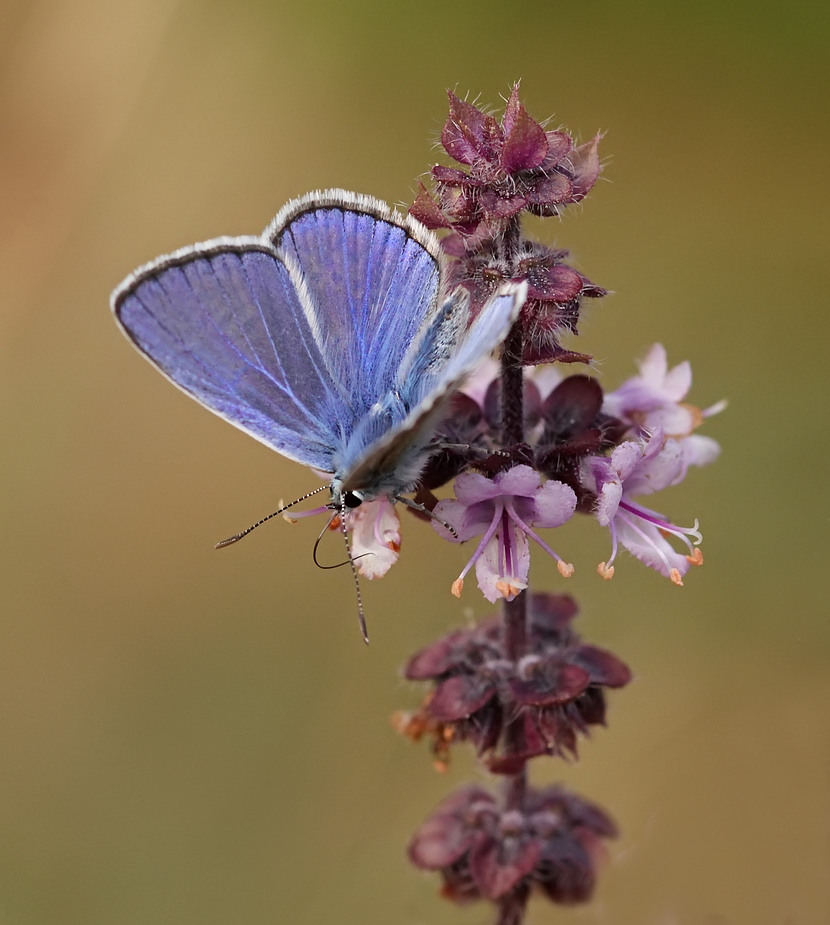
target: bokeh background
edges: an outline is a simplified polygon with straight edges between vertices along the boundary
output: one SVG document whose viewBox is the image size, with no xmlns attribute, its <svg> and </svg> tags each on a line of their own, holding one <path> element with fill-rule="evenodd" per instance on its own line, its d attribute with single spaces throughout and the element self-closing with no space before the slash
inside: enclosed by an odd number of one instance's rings
<svg viewBox="0 0 830 925">
<path fill-rule="evenodd" d="M 3 421 L 0 682 L 0 922 L 4 925 L 353 923 L 486 924 L 487 907 L 453 908 L 437 897 L 437 880 L 408 867 L 403 848 L 420 820 L 458 783 L 483 776 L 463 752 L 445 777 L 433 772 L 426 751 L 396 736 L 388 715 L 419 700 L 398 673 L 408 654 L 486 607 L 470 583 L 461 606 L 447 592 L 468 551 L 443 546 L 422 523 L 406 521 L 404 556 L 386 580 L 363 585 L 373 644 L 360 642 L 348 571 L 320 573 L 310 559 L 317 525 L 275 522 L 233 549 L 215 553 L 212 543 L 317 484 L 312 476 L 201 410 L 149 368 L 117 333 L 107 306 L 110 289 L 136 265 L 188 242 L 261 230 L 285 200 L 317 187 L 342 186 L 406 204 L 436 153 L 447 87 L 495 106 L 519 77 L 530 113 L 565 126 L 583 140 L 603 129 L 606 172 L 585 205 L 539 231 L 572 251 L 577 267 L 616 295 L 588 306 L 576 348 L 595 354 L 602 381 L 613 388 L 656 339 L 696 371 L 692 399 L 704 406 L 728 396 L 730 408 L 706 429 L 724 444 L 723 458 L 662 498 L 659 505 L 681 523 L 701 518 L 707 564 L 679 590 L 627 557 L 610 584 L 598 580 L 593 565 L 607 553 L 607 536 L 588 522 L 568 527 L 556 544 L 578 567 L 567 588 L 582 603 L 581 633 L 629 661 L 637 680 L 611 697 L 609 726 L 583 745 L 579 763 L 537 761 L 536 781 L 562 780 L 609 808 L 621 826 L 592 904 L 572 911 L 533 904 L 531 923 L 811 925 L 830 921 L 830 634 L 825 579 L 828 557 L 827 273 L 828 15 L 817 2 L 631 3 L 349 2 L 237 0 L 6 0 L 0 7 L 0 285 Z M 536 560 L 536 582 L 563 587 L 554 570 Z"/>
</svg>

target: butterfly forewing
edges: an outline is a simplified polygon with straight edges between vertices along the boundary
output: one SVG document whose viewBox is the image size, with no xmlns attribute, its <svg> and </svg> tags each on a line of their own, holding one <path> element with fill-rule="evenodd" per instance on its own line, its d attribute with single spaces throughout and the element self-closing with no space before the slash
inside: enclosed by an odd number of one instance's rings
<svg viewBox="0 0 830 925">
<path fill-rule="evenodd" d="M 307 202 L 304 211 L 302 199 L 286 214 L 287 224 L 272 234 L 283 258 L 302 278 L 301 297 L 334 381 L 347 382 L 353 417 L 358 418 L 384 397 L 395 381 L 405 354 L 437 311 L 440 272 L 435 239 L 411 221 L 393 213 L 381 201 L 351 195 L 344 203 L 342 193 L 333 202 L 317 196 Z"/>
<path fill-rule="evenodd" d="M 333 445 L 338 437 L 335 422 L 346 413 L 346 406 L 332 380 L 298 299 L 296 289 L 285 266 L 255 238 L 234 243 L 211 242 L 152 263 L 127 279 L 112 297 L 118 321 L 142 353 L 173 382 L 220 416 L 287 456 L 324 471 L 332 468 Z"/>
</svg>

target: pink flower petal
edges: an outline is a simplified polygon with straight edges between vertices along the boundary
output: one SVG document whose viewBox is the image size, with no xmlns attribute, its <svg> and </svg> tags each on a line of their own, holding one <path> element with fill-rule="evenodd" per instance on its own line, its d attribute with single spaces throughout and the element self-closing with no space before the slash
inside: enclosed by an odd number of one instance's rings
<svg viewBox="0 0 830 925">
<path fill-rule="evenodd" d="M 610 458 L 612 468 L 620 480 L 626 480 L 643 458 L 645 447 L 640 441 L 626 441 L 615 448 Z"/>
<path fill-rule="evenodd" d="M 710 463 L 717 459 L 721 452 L 721 447 L 714 439 L 704 436 L 694 434 L 682 440 L 681 444 L 686 465 L 693 465 L 702 466 Z"/>
<path fill-rule="evenodd" d="M 670 579 L 674 570 L 682 577 L 689 570 L 691 563 L 685 555 L 676 551 L 655 525 L 639 521 L 636 526 L 627 521 L 623 521 L 617 525 L 619 542 L 633 555 L 642 562 Z"/>
<path fill-rule="evenodd" d="M 686 470 L 684 455 L 680 444 L 677 440 L 669 439 L 662 442 L 658 439 L 655 444 L 656 432 L 649 442 L 640 463 L 629 475 L 625 481 L 625 492 L 627 497 L 635 497 L 661 490 L 682 480 Z"/>
<path fill-rule="evenodd" d="M 511 531 L 511 553 L 513 560 L 508 569 L 502 554 L 501 530 L 496 532 L 476 562 L 476 575 L 479 588 L 486 599 L 492 603 L 505 599 L 509 601 L 514 599 L 527 585 L 530 562 L 530 552 L 527 538 L 523 531 L 515 529 Z"/>
<path fill-rule="evenodd" d="M 540 486 L 541 478 L 539 474 L 528 465 L 518 465 L 496 476 L 493 483 L 498 486 L 500 494 L 507 495 L 532 496 Z"/>
<path fill-rule="evenodd" d="M 623 487 L 621 482 L 615 480 L 607 482 L 603 485 L 597 501 L 596 512 L 597 519 L 601 526 L 608 527 L 614 519 L 618 511 L 623 492 Z"/>
<path fill-rule="evenodd" d="M 548 480 L 535 492 L 534 499 L 537 513 L 532 522 L 533 526 L 552 527 L 558 527 L 565 523 L 573 516 L 577 501 L 575 493 L 571 487 L 555 480 Z"/>
<path fill-rule="evenodd" d="M 457 478 L 454 485 L 455 497 L 464 504 L 471 504 L 481 501 L 495 498 L 504 493 L 498 483 L 477 472 L 465 472 Z"/>
<path fill-rule="evenodd" d="M 443 538 L 455 542 L 463 542 L 483 533 L 492 520 L 492 509 L 485 504 L 479 505 L 469 505 L 455 499 L 446 499 L 439 502 L 434 509 L 435 518 L 439 518 L 453 527 L 456 532 L 455 537 L 436 519 L 432 519 L 432 526 Z"/>
</svg>

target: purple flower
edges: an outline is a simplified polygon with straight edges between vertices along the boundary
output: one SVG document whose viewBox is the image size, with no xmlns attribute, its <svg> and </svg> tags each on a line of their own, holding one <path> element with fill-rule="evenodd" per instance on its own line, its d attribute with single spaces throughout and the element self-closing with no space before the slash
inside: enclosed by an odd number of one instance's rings
<svg viewBox="0 0 830 925">
<path fill-rule="evenodd" d="M 693 433 L 705 419 L 724 410 L 726 401 L 719 402 L 707 409 L 702 410 L 684 401 L 692 384 L 691 366 L 686 360 L 669 370 L 665 348 L 658 343 L 652 346 L 639 364 L 640 374 L 626 381 L 616 390 L 604 396 L 603 411 L 628 423 L 639 435 L 653 433 L 659 427 L 665 435 L 681 441 L 686 465 L 704 465 L 715 460 L 721 451 L 715 440 Z"/>
<path fill-rule="evenodd" d="M 582 460 L 591 455 L 598 455 L 613 448 L 626 430 L 625 425 L 602 410 L 603 392 L 596 379 L 581 374 L 564 378 L 541 403 L 539 410 L 540 423 L 534 436 L 536 467 L 549 478 L 559 479 L 572 487 L 577 495 L 580 511 L 589 510 L 593 498 L 583 485 L 580 473 Z"/>
<path fill-rule="evenodd" d="M 416 713 L 397 717 L 397 728 L 414 740 L 431 738 L 437 768 L 444 770 L 449 762 L 449 746 L 455 741 L 472 741 L 480 754 L 488 753 L 488 769 L 500 773 L 515 773 L 528 759 L 541 755 L 576 755 L 578 735 L 587 735 L 590 726 L 605 723 L 605 688 L 623 687 L 632 678 L 628 667 L 612 653 L 583 642 L 570 626 L 578 608 L 568 595 L 534 593 L 529 598 L 528 654 L 516 660 L 507 654 L 497 616 L 472 628 L 455 631 L 423 649 L 411 658 L 404 671 L 408 680 L 432 681 L 434 686 Z"/>
<path fill-rule="evenodd" d="M 470 786 L 458 791 L 442 802 L 418 830 L 410 842 L 409 858 L 418 868 L 440 872 L 444 882 L 442 893 L 448 899 L 461 903 L 483 898 L 502 904 L 514 899 L 523 907 L 530 889 L 535 888 L 552 901 L 567 904 L 586 901 L 592 893 L 598 864 L 604 855 L 602 840 L 617 836 L 616 828 L 612 820 L 598 807 L 558 786 L 528 791 L 520 808 L 508 808 L 482 787 Z"/>
<path fill-rule="evenodd" d="M 463 473 L 455 481 L 455 499 L 440 501 L 434 511 L 436 518 L 443 520 L 455 530 L 455 536 L 437 521 L 433 521 L 434 528 L 447 539 L 462 542 L 476 536 L 482 537 L 474 553 L 452 586 L 453 595 L 460 596 L 466 574 L 475 564 L 479 587 L 488 601 L 495 602 L 501 598 L 511 600 L 526 588 L 530 561 L 529 536 L 556 560 L 560 573 L 566 577 L 573 573 L 573 566 L 563 561 L 533 530 L 532 526 L 551 527 L 561 526 L 573 515 L 577 499 L 572 489 L 560 482 L 551 480 L 542 484 L 540 475 L 528 466 L 520 465 L 496 474 L 492 480 L 476 472 Z"/>
<path fill-rule="evenodd" d="M 441 143 L 451 158 L 469 169 L 465 170 L 438 165 L 432 169 L 432 175 L 438 187 L 438 203 L 434 201 L 423 186 L 410 211 L 431 228 L 457 228 L 468 240 L 483 232 L 487 237 L 499 232 L 503 222 L 525 210 L 544 216 L 558 215 L 564 206 L 583 199 L 595 183 L 601 168 L 597 151 L 600 136 L 577 148 L 569 135 L 561 131 L 547 131 L 529 115 L 519 100 L 519 88 L 517 83 L 511 91 L 501 123 L 493 116 L 449 92 L 449 114 L 441 134 Z"/>
<path fill-rule="evenodd" d="M 629 429 L 629 425 L 603 412 L 603 391 L 596 379 L 582 375 L 562 376 L 561 367 L 554 364 L 525 368 L 523 405 L 526 443 L 506 450 L 500 447 L 501 413 L 501 381 L 497 362 L 489 359 L 466 381 L 454 396 L 446 416 L 437 429 L 446 447 L 432 457 L 422 475 L 420 501 L 433 508 L 438 502 L 430 492 L 458 475 L 469 465 L 471 454 L 467 448 L 475 448 L 475 466 L 489 475 L 508 467 L 506 463 L 518 464 L 528 462 L 545 477 L 568 484 L 576 493 L 579 512 L 590 512 L 595 500 L 595 495 L 581 484 L 581 460 L 590 455 L 599 455 L 611 450 Z"/>
<path fill-rule="evenodd" d="M 566 206 L 584 199 L 597 180 L 601 170 L 598 149 L 600 134 L 579 147 L 564 131 L 549 131 L 529 116 L 519 99 L 519 86 L 514 84 L 501 121 L 449 92 L 449 114 L 440 139 L 447 154 L 467 169 L 437 165 L 431 170 L 436 191 L 435 199 L 422 184 L 409 212 L 430 228 L 450 231 L 442 240 L 443 251 L 455 259 L 449 266 L 448 283 L 463 286 L 470 292 L 473 315 L 506 280 L 527 280 L 528 294 L 519 320 L 524 334 L 524 363 L 531 364 L 554 361 L 589 362 L 589 355 L 567 350 L 558 341 L 563 329 L 576 334 L 582 297 L 603 297 L 607 292 L 564 262 L 569 251 L 553 248 L 522 238 L 518 253 L 506 258 L 504 247 L 505 228 L 525 211 L 540 216 L 559 215 Z"/>
<path fill-rule="evenodd" d="M 590 355 L 565 349 L 558 341 L 563 330 L 578 334 L 578 322 L 582 297 L 599 298 L 608 293 L 565 262 L 569 252 L 564 249 L 553 249 L 539 243 L 523 241 L 515 262 L 508 264 L 498 246 L 492 242 L 481 242 L 471 250 L 468 241 L 459 235 L 443 238 L 442 248 L 455 259 L 449 266 L 448 284 L 462 286 L 470 292 L 472 313 L 477 313 L 499 287 L 509 281 L 526 281 L 529 287 L 519 318 L 524 342 L 523 362 L 529 365 L 556 361 L 588 363 L 591 359 Z"/>
<path fill-rule="evenodd" d="M 601 525 L 609 527 L 612 539 L 612 553 L 607 562 L 600 563 L 598 570 L 602 577 L 609 579 L 614 575 L 614 564 L 619 542 L 640 560 L 681 586 L 683 576 L 692 564 L 700 565 L 704 560 L 697 546 L 702 540 L 697 523 L 691 528 L 677 527 L 661 515 L 632 501 L 633 496 L 652 493 L 682 480 L 687 470 L 687 464 L 680 441 L 664 437 L 662 430 L 657 429 L 650 438 L 623 442 L 607 457 L 593 457 L 583 461 L 583 477 L 587 483 L 592 479 L 597 498 L 596 517 Z M 677 553 L 666 537 L 673 536 L 686 546 L 687 553 Z"/>
</svg>

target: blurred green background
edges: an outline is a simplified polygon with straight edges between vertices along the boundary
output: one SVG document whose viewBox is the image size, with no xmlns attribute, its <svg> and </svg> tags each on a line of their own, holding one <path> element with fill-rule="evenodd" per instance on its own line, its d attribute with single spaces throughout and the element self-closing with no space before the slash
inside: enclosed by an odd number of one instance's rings
<svg viewBox="0 0 830 925">
<path fill-rule="evenodd" d="M 0 284 L 3 420 L 0 682 L 0 924 L 7 925 L 394 923 L 478 925 L 492 920 L 487 907 L 452 908 L 436 896 L 437 879 L 408 868 L 403 849 L 412 831 L 455 783 L 482 776 L 465 753 L 444 777 L 432 771 L 426 750 L 395 736 L 387 717 L 419 699 L 398 673 L 409 653 L 486 607 L 470 583 L 461 605 L 447 592 L 468 551 L 442 546 L 426 525 L 407 520 L 402 560 L 384 581 L 363 585 L 373 644 L 360 642 L 348 572 L 318 573 L 310 558 L 317 525 L 274 523 L 231 550 L 215 553 L 211 544 L 317 484 L 314 477 L 201 410 L 149 368 L 116 331 L 107 305 L 110 289 L 140 262 L 195 240 L 260 231 L 285 200 L 317 187 L 342 186 L 405 204 L 434 158 L 449 87 L 496 107 L 518 77 L 528 109 L 585 139 L 604 129 L 605 177 L 582 207 L 539 228 L 546 239 L 571 248 L 578 268 L 617 294 L 587 308 L 576 348 L 595 354 L 603 382 L 615 387 L 656 339 L 696 372 L 692 400 L 704 406 L 728 396 L 730 408 L 706 428 L 725 448 L 721 459 L 660 499 L 659 507 L 681 523 L 700 517 L 707 563 L 679 590 L 626 556 L 609 584 L 593 572 L 607 551 L 607 536 L 588 522 L 566 528 L 556 547 L 578 567 L 567 588 L 582 603 L 581 633 L 629 662 L 636 682 L 611 696 L 610 725 L 583 745 L 580 763 L 536 762 L 536 781 L 562 780 L 609 808 L 621 827 L 592 905 L 569 912 L 534 903 L 531 923 L 811 925 L 830 921 L 830 634 L 824 582 L 828 554 L 827 419 L 828 15 L 818 3 L 494 3 L 176 2 L 172 0 L 7 0 L 0 8 Z M 535 582 L 563 588 L 555 570 L 537 558 Z"/>
</svg>

